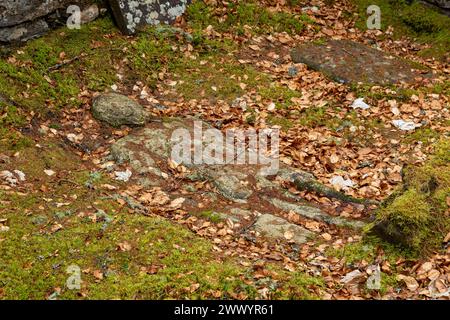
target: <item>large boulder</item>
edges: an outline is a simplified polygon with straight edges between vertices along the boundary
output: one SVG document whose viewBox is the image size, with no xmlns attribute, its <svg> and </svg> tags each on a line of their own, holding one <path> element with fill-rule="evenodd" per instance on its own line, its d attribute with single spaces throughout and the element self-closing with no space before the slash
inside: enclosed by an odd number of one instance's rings
<svg viewBox="0 0 450 320">
<path fill-rule="evenodd" d="M 82 10 L 96 2 L 93 0 L 48 0 L 44 1 L 38 0 L 0 0 L 0 42 L 12 42 L 25 41 L 45 33 L 49 28 L 49 22 L 61 17 L 67 19 L 67 8 L 71 5 L 78 5 Z M 58 10 L 59 14 L 55 14 Z"/>
<path fill-rule="evenodd" d="M 168 24 L 174 22 L 176 18 L 182 15 L 192 0 L 169 0 L 135 1 L 113 0 L 109 0 L 116 21 L 121 31 L 127 34 L 133 34 L 141 27 L 147 25 L 157 25 L 163 23 Z"/>
<path fill-rule="evenodd" d="M 450 9 L 450 0 L 428 0 L 424 1 L 435 5 L 443 9 Z"/>
</svg>

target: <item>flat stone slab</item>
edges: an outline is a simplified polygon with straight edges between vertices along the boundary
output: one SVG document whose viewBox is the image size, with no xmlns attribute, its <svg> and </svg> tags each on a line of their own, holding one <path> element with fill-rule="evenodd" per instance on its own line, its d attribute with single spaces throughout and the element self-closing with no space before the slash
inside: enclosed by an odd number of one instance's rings
<svg viewBox="0 0 450 320">
<path fill-rule="evenodd" d="M 363 228 L 366 224 L 361 221 L 347 219 L 340 217 L 335 217 L 328 214 L 322 211 L 318 208 L 306 205 L 295 204 L 290 202 L 285 201 L 275 198 L 270 199 L 266 197 L 267 202 L 268 201 L 278 208 L 286 212 L 292 211 L 306 218 L 334 225 L 341 227 L 348 227 L 352 228 L 357 229 Z"/>
<path fill-rule="evenodd" d="M 292 241 L 297 244 L 301 244 L 306 242 L 310 239 L 314 237 L 314 233 L 300 226 L 293 224 L 282 218 L 269 214 L 262 214 L 257 220 L 253 226 L 253 230 L 259 233 L 259 235 L 264 236 L 264 237 L 277 240 Z"/>
<path fill-rule="evenodd" d="M 185 11 L 191 0 L 154 0 L 150 1 L 146 0 L 109 0 L 116 22 L 123 33 L 128 34 L 133 34 L 141 27 L 148 25 L 157 25 L 162 23 L 169 24 L 175 21 L 177 17 L 181 16 Z"/>
<path fill-rule="evenodd" d="M 356 83 L 360 82 L 374 84 L 392 84 L 400 82 L 404 82 L 409 83 L 414 82 L 416 77 L 430 77 L 430 74 L 425 75 L 418 70 L 405 60 L 391 56 L 381 51 L 356 42 L 345 40 L 331 40 L 322 45 L 311 43 L 301 45 L 291 51 L 292 60 L 296 63 L 303 63 L 313 69 L 321 72 L 337 82 L 344 83 Z"/>
<path fill-rule="evenodd" d="M 176 130 L 185 128 L 192 138 L 192 145 L 199 141 L 195 136 L 193 132 L 194 124 L 194 119 L 182 119 L 172 118 L 170 121 L 154 122 L 139 130 L 135 131 L 129 135 L 120 139 L 113 144 L 110 149 L 110 153 L 111 159 L 120 164 L 124 163 L 128 163 L 133 171 L 140 178 L 138 182 L 145 186 L 151 186 L 160 183 L 159 179 L 164 179 L 165 174 L 163 172 L 175 143 L 172 139 L 172 133 Z M 192 171 L 191 179 L 198 179 L 210 181 L 221 195 L 236 202 L 245 203 L 248 198 L 252 196 L 254 187 L 249 181 L 251 176 L 255 176 L 260 169 L 258 165 L 246 165 L 220 164 L 212 165 L 189 163 L 191 164 L 182 163 Z M 207 124 L 202 122 L 205 129 L 211 127 Z"/>
</svg>

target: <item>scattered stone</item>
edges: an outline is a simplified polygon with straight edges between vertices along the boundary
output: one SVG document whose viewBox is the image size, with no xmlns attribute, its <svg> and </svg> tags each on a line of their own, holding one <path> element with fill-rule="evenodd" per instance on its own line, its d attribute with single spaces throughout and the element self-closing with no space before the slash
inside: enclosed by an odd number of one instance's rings
<svg viewBox="0 0 450 320">
<path fill-rule="evenodd" d="M 141 105 L 127 97 L 116 93 L 110 93 L 106 94 L 102 94 L 95 99 L 92 108 L 92 112 L 95 118 L 99 120 L 107 123 L 114 127 L 119 127 L 123 125 L 141 126 L 145 124 L 146 118 L 146 113 Z"/>
<path fill-rule="evenodd" d="M 47 216 L 43 215 L 36 215 L 38 216 L 34 216 L 31 218 L 31 222 L 36 225 L 43 225 L 47 223 L 48 221 L 48 220 Z"/>
<path fill-rule="evenodd" d="M 409 131 L 414 130 L 419 127 L 421 127 L 421 124 L 415 124 L 415 123 L 411 121 L 397 120 L 392 120 L 393 125 L 399 129 L 403 131 Z"/>
<path fill-rule="evenodd" d="M 6 182 L 11 186 L 14 187 L 18 182 L 18 180 L 11 171 L 5 170 L 0 172 L 0 179 L 5 181 Z"/>
<path fill-rule="evenodd" d="M 114 173 L 116 177 L 115 179 L 119 181 L 128 182 L 132 175 L 132 172 L 128 169 L 124 170 L 126 171 L 117 171 Z"/>
<path fill-rule="evenodd" d="M 360 271 L 357 269 L 348 273 L 343 277 L 341 278 L 340 282 L 344 284 L 347 284 L 357 279 L 362 277 L 364 274 Z"/>
<path fill-rule="evenodd" d="M 341 176 L 333 176 L 330 180 L 330 182 L 333 186 L 339 190 L 344 190 L 350 188 L 351 188 L 354 186 L 354 182 L 350 179 L 345 179 Z"/>
<path fill-rule="evenodd" d="M 18 170 L 14 170 L 14 172 L 18 178 L 20 182 L 21 181 L 25 181 L 26 180 L 26 176 L 22 171 Z"/>
<path fill-rule="evenodd" d="M 355 109 L 359 108 L 365 110 L 370 108 L 370 106 L 369 105 L 365 103 L 363 98 L 359 98 L 355 100 L 351 106 L 354 110 Z"/>
<path fill-rule="evenodd" d="M 45 169 L 44 172 L 47 176 L 53 176 L 56 172 L 50 169 Z"/>
<path fill-rule="evenodd" d="M 289 76 L 293 77 L 297 76 L 298 72 L 298 68 L 295 66 L 290 66 L 288 70 L 288 72 Z"/>
<path fill-rule="evenodd" d="M 300 226 L 290 223 L 286 220 L 282 218 L 269 214 L 264 214 L 259 217 L 253 226 L 252 229 L 257 232 L 262 236 L 273 239 L 286 240 L 291 241 L 297 244 L 301 244 L 306 242 L 315 235 L 314 233 Z"/>
<path fill-rule="evenodd" d="M 181 16 L 191 2 L 191 0 L 164 0 L 142 1 L 109 0 L 116 21 L 122 32 L 126 34 L 133 34 L 141 27 L 148 25 L 157 25 L 163 23 L 169 24 L 175 21 L 177 17 Z"/>
<path fill-rule="evenodd" d="M 353 83 L 390 84 L 401 82 L 411 83 L 414 82 L 416 77 L 423 76 L 418 70 L 414 70 L 411 64 L 398 58 L 390 56 L 384 52 L 350 40 L 330 40 L 324 45 L 312 43 L 305 44 L 297 47 L 291 53 L 292 58 L 295 63 L 304 63 L 313 69 L 321 72 L 336 81 L 342 83 Z"/>
<path fill-rule="evenodd" d="M 317 6 L 305 6 L 307 7 L 303 7 L 302 10 L 303 12 L 308 11 L 316 12 L 320 10 L 319 9 Z"/>
</svg>

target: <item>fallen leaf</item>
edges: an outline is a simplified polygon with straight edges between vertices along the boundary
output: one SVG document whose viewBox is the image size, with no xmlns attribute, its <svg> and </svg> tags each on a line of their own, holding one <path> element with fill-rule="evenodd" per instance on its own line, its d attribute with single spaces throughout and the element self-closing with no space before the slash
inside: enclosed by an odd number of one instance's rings
<svg viewBox="0 0 450 320">
<path fill-rule="evenodd" d="M 398 275 L 397 274 L 397 279 L 405 282 L 405 283 L 407 287 L 410 291 L 415 291 L 419 288 L 419 284 L 413 277 L 409 276 L 401 275 L 402 274 Z"/>
</svg>

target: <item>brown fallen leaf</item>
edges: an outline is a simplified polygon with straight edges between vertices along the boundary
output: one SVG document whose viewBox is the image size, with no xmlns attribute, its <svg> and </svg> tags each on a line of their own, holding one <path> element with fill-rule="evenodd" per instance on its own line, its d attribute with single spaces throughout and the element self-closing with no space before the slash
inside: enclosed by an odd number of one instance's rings
<svg viewBox="0 0 450 320">
<path fill-rule="evenodd" d="M 118 249 L 121 251 L 130 251 L 132 247 L 131 244 L 130 244 L 126 241 L 123 242 L 118 244 Z"/>
<path fill-rule="evenodd" d="M 401 275 L 402 274 L 398 275 L 397 274 L 397 279 L 405 282 L 405 283 L 407 287 L 410 291 L 416 291 L 419 287 L 419 283 L 413 277 L 409 276 Z"/>
<path fill-rule="evenodd" d="M 93 275 L 96 279 L 101 280 L 103 279 L 103 273 L 99 270 L 95 270 L 93 273 Z"/>
<path fill-rule="evenodd" d="M 332 236 L 328 233 L 323 233 L 321 236 L 327 241 L 331 240 L 332 238 Z"/>
</svg>

